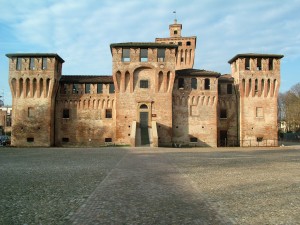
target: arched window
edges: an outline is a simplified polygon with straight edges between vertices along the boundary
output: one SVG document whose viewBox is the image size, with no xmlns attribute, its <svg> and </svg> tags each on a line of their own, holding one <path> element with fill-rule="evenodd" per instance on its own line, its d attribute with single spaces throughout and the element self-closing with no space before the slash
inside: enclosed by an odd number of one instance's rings
<svg viewBox="0 0 300 225">
<path fill-rule="evenodd" d="M 178 78 L 178 89 L 184 89 L 184 78 Z"/>
<path fill-rule="evenodd" d="M 204 89 L 207 90 L 211 89 L 210 88 L 210 80 L 211 79 L 207 78 L 205 80 L 205 85 Z"/>
<path fill-rule="evenodd" d="M 196 78 L 192 78 L 191 81 L 191 88 L 193 89 L 197 89 L 197 79 Z"/>
<path fill-rule="evenodd" d="M 146 104 L 142 104 L 140 107 L 140 109 L 148 109 L 148 106 Z"/>
</svg>

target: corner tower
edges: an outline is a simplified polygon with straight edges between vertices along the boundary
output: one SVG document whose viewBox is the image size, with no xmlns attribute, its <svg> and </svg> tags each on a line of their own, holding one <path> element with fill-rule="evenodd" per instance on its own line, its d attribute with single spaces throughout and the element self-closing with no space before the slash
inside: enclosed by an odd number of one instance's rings
<svg viewBox="0 0 300 225">
<path fill-rule="evenodd" d="M 232 58 L 228 63 L 230 63 L 235 86 L 238 92 L 238 106 L 239 134 L 240 146 L 278 146 L 277 125 L 277 102 L 280 83 L 280 60 L 284 55 L 247 53 L 249 54 L 239 54 Z"/>
<path fill-rule="evenodd" d="M 156 37 L 155 42 L 168 44 L 174 44 L 178 45 L 178 49 L 176 57 L 176 62 L 175 69 L 178 70 L 185 69 L 189 69 L 193 68 L 195 55 L 196 43 L 196 36 L 184 37 L 181 36 L 182 30 L 182 24 L 178 24 L 176 19 L 175 19 L 173 24 L 169 25 L 169 27 L 170 37 L 164 38 L 157 38 Z"/>
<path fill-rule="evenodd" d="M 12 105 L 13 109 L 12 120 L 15 121 L 12 126 L 12 146 L 50 146 L 54 145 L 54 120 L 55 98 L 58 86 L 58 82 L 61 76 L 62 64 L 64 61 L 59 55 L 50 53 L 19 53 L 15 54 L 9 54 L 5 55 L 9 58 L 9 82 L 13 100 Z"/>
</svg>

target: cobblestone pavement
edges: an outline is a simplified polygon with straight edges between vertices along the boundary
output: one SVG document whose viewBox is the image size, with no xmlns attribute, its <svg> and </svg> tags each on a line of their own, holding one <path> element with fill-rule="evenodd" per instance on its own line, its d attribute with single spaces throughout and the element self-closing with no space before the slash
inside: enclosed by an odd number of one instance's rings
<svg viewBox="0 0 300 225">
<path fill-rule="evenodd" d="M 86 202 L 71 218 L 74 224 L 83 224 L 87 225 L 92 224 L 233 224 L 230 220 L 223 218 L 221 214 L 209 204 L 193 186 L 190 181 L 179 173 L 176 167 L 173 166 L 164 155 L 150 148 L 141 150 L 134 150 L 126 155 L 96 189 Z"/>
<path fill-rule="evenodd" d="M 73 224 L 77 225 L 116 224 L 240 224 L 250 225 L 263 224 L 273 225 L 277 224 L 294 225 L 300 224 L 300 145 L 276 148 L 119 148 L 113 147 L 96 149 L 64 148 L 31 149 L 27 148 L 0 148 L 0 225 L 17 224 L 39 225 L 50 224 L 60 225 Z"/>
</svg>

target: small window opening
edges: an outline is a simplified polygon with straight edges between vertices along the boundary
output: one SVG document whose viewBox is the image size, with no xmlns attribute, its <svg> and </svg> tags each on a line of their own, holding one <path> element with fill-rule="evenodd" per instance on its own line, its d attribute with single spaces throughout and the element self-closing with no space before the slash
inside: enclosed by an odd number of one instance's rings
<svg viewBox="0 0 300 225">
<path fill-rule="evenodd" d="M 17 58 L 16 66 L 16 70 L 21 70 L 22 68 L 22 58 Z"/>
<path fill-rule="evenodd" d="M 130 49 L 128 48 L 123 48 L 122 51 L 122 62 L 130 62 Z"/>
<path fill-rule="evenodd" d="M 27 142 L 31 143 L 34 142 L 34 138 L 32 137 L 28 137 L 27 140 Z"/>
<path fill-rule="evenodd" d="M 109 84 L 109 92 L 110 94 L 115 92 L 115 89 L 114 84 Z"/>
<path fill-rule="evenodd" d="M 148 106 L 146 104 L 142 104 L 140 107 L 140 109 L 148 109 Z"/>
<path fill-rule="evenodd" d="M 157 61 L 160 62 L 164 62 L 165 60 L 165 49 L 158 49 L 157 57 Z"/>
<path fill-rule="evenodd" d="M 105 138 L 105 142 L 112 142 L 112 138 Z"/>
<path fill-rule="evenodd" d="M 197 79 L 196 78 L 192 78 L 191 81 L 191 88 L 193 89 L 197 89 Z"/>
<path fill-rule="evenodd" d="M 34 58 L 30 58 L 30 65 L 29 69 L 32 70 L 36 69 L 35 68 L 35 63 Z"/>
<path fill-rule="evenodd" d="M 257 70 L 262 70 L 262 59 L 261 58 L 257 58 Z"/>
<path fill-rule="evenodd" d="M 205 81 L 205 85 L 204 89 L 207 90 L 211 89 L 210 88 L 210 79 L 206 78 Z"/>
<path fill-rule="evenodd" d="M 85 84 L 85 93 L 88 94 L 91 92 L 91 84 Z"/>
<path fill-rule="evenodd" d="M 178 46 L 182 46 L 182 42 L 178 42 Z"/>
<path fill-rule="evenodd" d="M 79 92 L 79 85 L 77 84 L 73 84 L 72 93 L 74 94 L 78 94 Z"/>
<path fill-rule="evenodd" d="M 182 56 L 181 58 L 181 62 L 184 62 L 184 58 Z"/>
<path fill-rule="evenodd" d="M 273 59 L 271 57 L 269 60 L 269 70 L 273 70 Z"/>
<path fill-rule="evenodd" d="M 232 94 L 232 84 L 227 84 L 227 94 Z"/>
<path fill-rule="evenodd" d="M 140 88 L 148 88 L 148 80 L 140 80 Z"/>
<path fill-rule="evenodd" d="M 256 117 L 261 118 L 263 117 L 263 108 L 261 107 L 256 107 Z"/>
<path fill-rule="evenodd" d="M 69 109 L 63 109 L 63 117 L 64 119 L 68 119 L 69 117 Z"/>
<path fill-rule="evenodd" d="M 42 70 L 46 70 L 47 68 L 47 58 L 42 58 Z"/>
<path fill-rule="evenodd" d="M 258 92 L 258 81 L 259 80 L 255 79 L 255 92 Z"/>
<path fill-rule="evenodd" d="M 263 141 L 263 137 L 257 137 L 257 142 L 262 142 Z"/>
<path fill-rule="evenodd" d="M 178 81 L 178 89 L 184 89 L 184 78 L 179 78 Z"/>
<path fill-rule="evenodd" d="M 190 143 L 191 142 L 195 143 L 199 140 L 195 137 L 191 137 L 190 139 Z"/>
<path fill-rule="evenodd" d="M 62 140 L 62 142 L 66 142 L 64 143 L 69 142 L 69 138 L 63 137 Z"/>
<path fill-rule="evenodd" d="M 143 62 L 147 62 L 148 60 L 148 49 L 140 49 L 140 61 Z"/>
<path fill-rule="evenodd" d="M 174 30 L 174 34 L 176 35 L 178 33 L 177 30 Z"/>
<path fill-rule="evenodd" d="M 221 109 L 220 112 L 220 118 L 222 119 L 226 119 L 227 117 L 227 110 L 225 109 Z"/>
<path fill-rule="evenodd" d="M 97 86 L 97 92 L 98 94 L 103 93 L 103 84 L 102 83 L 98 83 Z"/>
<path fill-rule="evenodd" d="M 112 118 L 112 109 L 106 109 L 105 114 L 105 118 Z"/>
<path fill-rule="evenodd" d="M 60 90 L 61 95 L 62 94 L 66 94 L 67 92 L 67 84 L 62 84 Z"/>
<path fill-rule="evenodd" d="M 187 46 L 190 46 L 191 44 L 190 40 L 189 42 L 188 40 L 186 43 Z"/>
<path fill-rule="evenodd" d="M 247 58 L 245 60 L 245 70 L 250 70 L 250 60 L 251 59 Z"/>
</svg>

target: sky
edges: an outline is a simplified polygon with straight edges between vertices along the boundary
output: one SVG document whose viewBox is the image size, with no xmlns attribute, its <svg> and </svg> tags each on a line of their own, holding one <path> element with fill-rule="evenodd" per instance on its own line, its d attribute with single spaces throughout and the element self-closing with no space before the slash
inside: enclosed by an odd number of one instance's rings
<svg viewBox="0 0 300 225">
<path fill-rule="evenodd" d="M 156 37 L 169 37 L 169 24 L 173 23 L 176 15 L 178 23 L 183 24 L 182 36 L 197 36 L 197 42 L 194 68 L 215 71 L 223 74 L 230 73 L 230 66 L 227 61 L 239 53 L 256 53 L 283 54 L 284 57 L 281 62 L 281 92 L 287 91 L 295 84 L 300 82 L 300 0 L 191 0 L 187 1 L 175 0 L 88 0 L 82 1 L 68 0 L 0 0 L 0 95 L 4 97 L 5 104 L 10 106 L 12 101 L 8 81 L 8 59 L 4 54 L 11 53 L 58 53 L 64 60 L 62 75 L 112 75 L 112 61 L 110 49 L 110 43 L 131 42 L 154 42 Z"/>
</svg>

